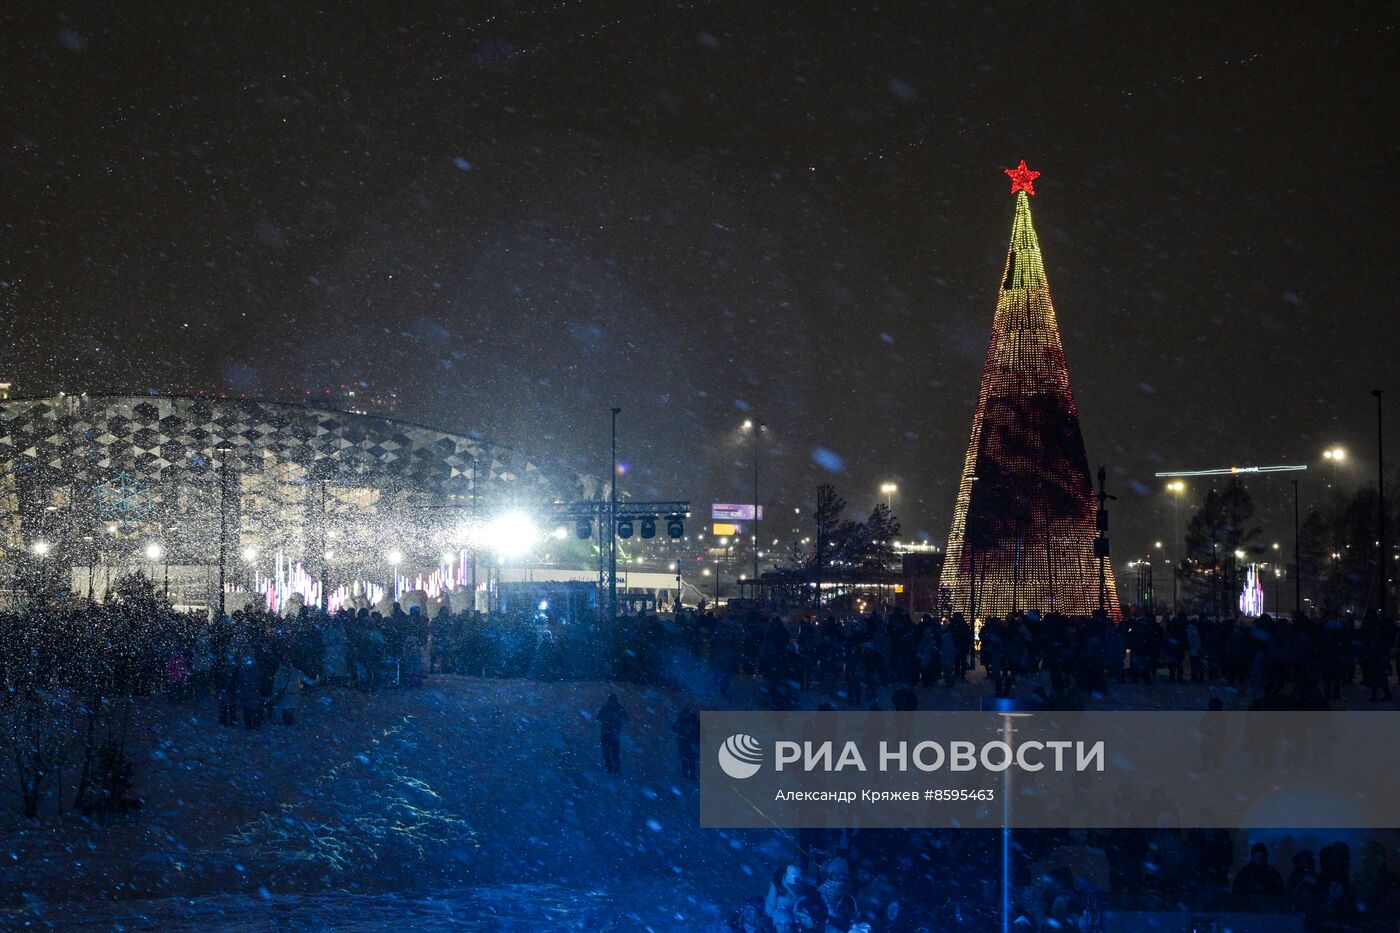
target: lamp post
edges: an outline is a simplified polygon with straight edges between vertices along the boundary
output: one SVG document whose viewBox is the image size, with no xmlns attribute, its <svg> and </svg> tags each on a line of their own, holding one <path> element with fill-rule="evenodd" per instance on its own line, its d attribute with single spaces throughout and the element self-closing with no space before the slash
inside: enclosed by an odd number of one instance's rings
<svg viewBox="0 0 1400 933">
<path fill-rule="evenodd" d="M 255 570 L 254 565 L 257 555 L 257 549 L 251 546 L 242 549 L 241 554 L 242 561 L 246 566 L 243 576 L 249 592 L 253 590 L 255 581 L 254 578 Z"/>
<path fill-rule="evenodd" d="M 144 552 L 146 557 L 154 564 L 161 561 L 164 554 L 164 549 L 158 542 L 152 542 L 147 544 Z M 165 562 L 164 594 L 167 599 L 169 595 L 168 580 L 168 561 Z"/>
<path fill-rule="evenodd" d="M 886 501 L 887 509 L 892 510 L 892 495 L 898 491 L 898 484 L 891 482 L 885 482 L 880 487 L 880 492 L 886 496 Z"/>
<path fill-rule="evenodd" d="M 611 410 L 612 463 L 611 478 L 610 505 L 608 518 L 609 532 L 609 578 L 608 609 L 610 621 L 616 622 L 617 614 L 617 583 L 616 578 L 617 564 L 617 530 L 616 525 L 618 501 L 617 423 L 617 419 L 622 409 L 614 406 Z"/>
<path fill-rule="evenodd" d="M 226 574 L 227 531 L 227 455 L 233 449 L 227 446 L 220 446 L 214 449 L 219 454 L 220 502 L 219 572 L 218 583 L 218 618 L 223 619 L 226 607 L 225 596 Z"/>
<path fill-rule="evenodd" d="M 1299 481 L 1294 478 L 1293 483 L 1295 546 L 1294 550 L 1295 582 L 1295 615 L 1301 614 L 1301 601 L 1300 543 L 1299 520 Z"/>
<path fill-rule="evenodd" d="M 1178 577 L 1180 572 L 1181 558 L 1180 538 L 1181 534 L 1180 513 L 1180 500 L 1186 489 L 1185 483 L 1179 479 L 1166 483 L 1167 490 L 1173 494 L 1173 521 L 1172 540 L 1173 546 L 1172 599 L 1173 613 L 1179 612 L 1178 599 Z"/>
<path fill-rule="evenodd" d="M 1381 389 L 1374 389 L 1371 394 L 1376 398 L 1377 432 L 1378 520 L 1378 535 L 1379 553 L 1377 565 L 1380 591 L 1379 604 L 1381 618 L 1385 620 L 1388 616 L 1388 554 L 1386 530 L 1386 513 L 1384 491 L 1384 459 L 1382 426 L 1383 422 L 1383 393 Z"/>
<path fill-rule="evenodd" d="M 401 551 L 397 549 L 393 549 L 386 554 L 386 559 L 391 568 L 386 595 L 390 596 L 391 602 L 397 602 L 397 595 L 396 590 L 397 584 L 398 568 L 403 560 L 403 555 Z"/>
<path fill-rule="evenodd" d="M 761 517 L 759 501 L 759 480 L 760 446 L 761 435 L 765 426 L 763 422 L 750 419 L 744 422 L 743 429 L 753 431 L 753 491 L 754 525 L 752 541 L 753 545 L 753 578 L 755 586 L 755 596 L 758 592 L 760 535 Z"/>
<path fill-rule="evenodd" d="M 1339 446 L 1335 446 L 1327 449 L 1323 453 L 1323 457 L 1331 463 L 1332 485 L 1335 489 L 1337 482 L 1337 469 L 1339 464 L 1346 459 L 1346 450 Z"/>
</svg>

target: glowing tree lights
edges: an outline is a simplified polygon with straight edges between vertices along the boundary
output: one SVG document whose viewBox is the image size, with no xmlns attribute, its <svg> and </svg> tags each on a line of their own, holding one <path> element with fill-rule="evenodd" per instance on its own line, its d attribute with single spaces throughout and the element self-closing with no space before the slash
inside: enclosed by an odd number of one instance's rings
<svg viewBox="0 0 1400 933">
<path fill-rule="evenodd" d="M 1005 615 L 1017 608 L 1085 615 L 1100 607 L 1100 561 L 1095 557 L 1096 507 L 1081 430 L 1029 202 L 1037 173 L 1022 163 L 1007 171 L 1017 201 L 1013 228 L 943 570 L 940 585 L 951 594 L 954 608 L 982 618 Z M 1114 618 L 1121 616 L 1112 565 L 1104 559 L 1104 606 Z"/>
<path fill-rule="evenodd" d="M 1264 613 L 1264 594 L 1262 586 L 1259 581 L 1256 565 L 1250 564 L 1247 569 L 1244 586 L 1239 598 L 1239 609 L 1244 616 L 1251 617 L 1258 617 Z"/>
<path fill-rule="evenodd" d="M 1010 177 L 1012 181 L 1011 193 L 1014 194 L 1023 191 L 1030 195 L 1035 195 L 1033 184 L 1034 180 L 1040 176 L 1041 172 L 1028 169 L 1025 160 L 1022 159 L 1018 167 L 1013 169 L 1005 169 L 1004 173 Z"/>
</svg>

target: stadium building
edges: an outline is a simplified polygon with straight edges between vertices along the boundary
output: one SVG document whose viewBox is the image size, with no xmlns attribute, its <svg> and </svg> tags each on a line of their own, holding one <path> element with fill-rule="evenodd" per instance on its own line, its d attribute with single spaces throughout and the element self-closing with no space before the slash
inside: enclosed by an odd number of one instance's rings
<svg viewBox="0 0 1400 933">
<path fill-rule="evenodd" d="M 216 605 L 222 563 L 226 596 L 239 591 L 278 609 L 294 598 L 313 605 L 374 604 L 388 594 L 418 588 L 434 594 L 478 580 L 473 553 L 461 546 L 464 527 L 505 510 L 537 511 L 551 503 L 596 497 L 599 480 L 481 439 L 372 415 L 276 402 L 199 397 L 81 395 L 0 399 L 0 543 L 5 548 L 11 594 L 21 571 L 71 579 L 74 591 L 99 599 L 125 573 L 142 568 L 180 605 L 192 608 Z"/>
</svg>

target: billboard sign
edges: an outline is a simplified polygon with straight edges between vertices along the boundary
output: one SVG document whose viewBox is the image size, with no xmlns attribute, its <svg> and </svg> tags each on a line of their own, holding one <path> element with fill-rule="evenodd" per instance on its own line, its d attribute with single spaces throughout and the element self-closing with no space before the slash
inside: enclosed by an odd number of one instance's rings
<svg viewBox="0 0 1400 933">
<path fill-rule="evenodd" d="M 718 521 L 727 521 L 731 522 L 761 520 L 763 519 L 763 511 L 761 505 L 726 503 L 714 503 L 712 507 L 712 519 Z"/>
</svg>

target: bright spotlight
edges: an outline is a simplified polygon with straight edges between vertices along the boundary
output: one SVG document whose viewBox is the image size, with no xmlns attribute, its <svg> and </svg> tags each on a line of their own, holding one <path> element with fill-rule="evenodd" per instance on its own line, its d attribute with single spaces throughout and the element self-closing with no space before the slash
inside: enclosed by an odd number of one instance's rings
<svg viewBox="0 0 1400 933">
<path fill-rule="evenodd" d="M 553 533 L 554 540 L 565 540 L 568 536 L 568 528 L 561 526 L 555 529 Z"/>
<path fill-rule="evenodd" d="M 403 553 L 398 548 L 387 552 L 386 559 L 389 564 L 396 566 L 403 561 Z"/>
<path fill-rule="evenodd" d="M 37 541 L 32 546 L 32 551 L 36 556 L 43 557 L 49 554 L 51 547 L 49 543 L 45 541 Z"/>
<path fill-rule="evenodd" d="M 243 549 L 241 556 L 245 562 L 251 563 L 256 559 L 257 553 L 256 548 L 250 546 Z"/>
<path fill-rule="evenodd" d="M 511 512 L 496 518 L 481 530 L 482 543 L 503 557 L 516 557 L 524 555 L 541 540 L 541 534 L 534 522 L 529 516 L 519 512 Z"/>
<path fill-rule="evenodd" d="M 163 549 L 159 543 L 152 542 L 146 545 L 144 552 L 146 557 L 152 561 L 156 561 L 160 559 L 163 553 Z"/>
</svg>

